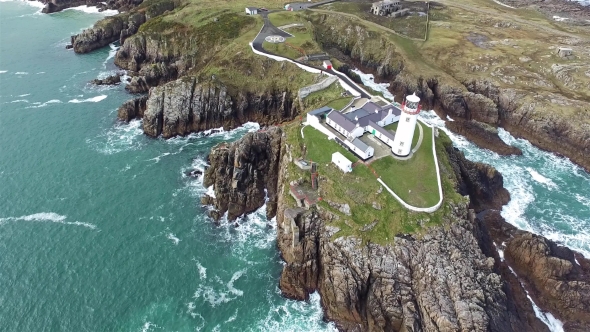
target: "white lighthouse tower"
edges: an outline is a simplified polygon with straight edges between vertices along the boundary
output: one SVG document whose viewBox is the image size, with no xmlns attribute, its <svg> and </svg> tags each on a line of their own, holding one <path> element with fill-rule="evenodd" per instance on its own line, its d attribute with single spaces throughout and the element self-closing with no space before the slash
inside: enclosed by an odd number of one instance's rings
<svg viewBox="0 0 590 332">
<path fill-rule="evenodd" d="M 401 157 L 405 157 L 409 155 L 411 151 L 411 147 L 414 135 L 418 115 L 420 111 L 420 98 L 415 93 L 407 96 L 401 108 L 402 111 L 392 147 L 393 154 Z"/>
</svg>

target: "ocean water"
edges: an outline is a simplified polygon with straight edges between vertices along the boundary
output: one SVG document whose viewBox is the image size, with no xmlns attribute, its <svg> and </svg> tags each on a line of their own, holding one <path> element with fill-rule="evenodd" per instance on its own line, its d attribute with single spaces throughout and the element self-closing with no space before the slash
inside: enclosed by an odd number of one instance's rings
<svg viewBox="0 0 590 332">
<path fill-rule="evenodd" d="M 183 173 L 193 168 L 203 168 L 209 148 L 220 142 L 238 139 L 247 132 L 259 128 L 254 123 L 233 131 L 164 140 L 147 138 L 142 133 L 140 120 L 123 125 L 115 120 L 117 107 L 130 97 L 122 87 L 98 87 L 87 84 L 92 79 L 105 76 L 117 70 L 112 63 L 116 45 L 82 56 L 65 49 L 70 35 L 90 26 L 103 15 L 84 8 L 44 16 L 34 3 L 0 1 L 0 174 L 0 331 L 334 331 L 334 326 L 323 322 L 318 294 L 314 294 L 309 302 L 290 301 L 279 296 L 278 282 L 282 265 L 276 246 L 276 231 L 264 216 L 264 208 L 240 221 L 238 229 L 226 222 L 217 227 L 206 216 L 198 200 L 206 190 L 200 181 L 187 178 Z"/>
</svg>

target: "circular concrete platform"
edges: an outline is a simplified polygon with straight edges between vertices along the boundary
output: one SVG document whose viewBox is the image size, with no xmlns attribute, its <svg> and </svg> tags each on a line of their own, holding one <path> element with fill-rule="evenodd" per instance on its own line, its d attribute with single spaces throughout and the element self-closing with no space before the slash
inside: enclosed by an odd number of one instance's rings
<svg viewBox="0 0 590 332">
<path fill-rule="evenodd" d="M 271 36 L 269 36 L 265 37 L 265 41 L 272 43 L 281 43 L 285 42 L 285 38 L 281 36 L 273 35 Z"/>
</svg>

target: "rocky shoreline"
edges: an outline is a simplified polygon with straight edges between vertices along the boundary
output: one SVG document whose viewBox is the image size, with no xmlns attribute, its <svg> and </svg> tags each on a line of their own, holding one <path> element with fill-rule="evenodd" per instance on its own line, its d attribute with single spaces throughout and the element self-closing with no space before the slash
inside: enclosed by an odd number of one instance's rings
<svg viewBox="0 0 590 332">
<path fill-rule="evenodd" d="M 539 236 L 517 230 L 503 220 L 498 211 L 510 198 L 503 186 L 502 176 L 490 166 L 466 160 L 453 146 L 446 147 L 457 179 L 457 191 L 470 197 L 470 205 L 456 205 L 441 226 L 433 226 L 420 235 L 400 234 L 388 245 L 365 243 L 354 237 L 333 237 L 339 230 L 329 223 L 335 216 L 321 208 L 304 209 L 291 207 L 284 194 L 288 187 L 283 180 L 289 153 L 280 128 L 271 128 L 266 131 L 248 134 L 241 140 L 213 148 L 209 158 L 210 166 L 204 174 L 205 186 L 213 185 L 216 199 L 205 196 L 202 203 L 214 205 L 213 217 L 219 218 L 227 211 L 228 221 L 265 205 L 264 190 L 268 190 L 267 217 L 277 217 L 277 242 L 285 263 L 279 286 L 285 296 L 300 300 L 307 299 L 310 293 L 316 291 L 320 293 L 326 318 L 336 322 L 341 331 L 549 331 L 535 315 L 527 291 L 538 305 L 562 320 L 566 331 L 584 331 L 590 322 L 589 289 L 590 260 Z M 280 165 L 276 160 L 280 148 Z M 556 295 L 565 292 L 565 298 Z"/>
<path fill-rule="evenodd" d="M 490 166 L 469 161 L 452 147 L 446 147 L 457 181 L 456 191 L 469 197 L 469 205 L 456 204 L 441 226 L 432 227 L 420 235 L 400 234 L 388 245 L 365 243 L 353 237 L 334 237 L 338 230 L 329 223 L 334 216 L 322 209 L 303 210 L 291 207 L 285 200 L 284 170 L 290 160 L 281 128 L 273 127 L 247 135 L 239 141 L 214 148 L 209 157 L 210 166 L 204 174 L 204 185 L 213 187 L 216 198 L 204 197 L 202 203 L 213 206 L 212 217 L 218 219 L 225 215 L 231 220 L 267 204 L 267 218 L 277 217 L 277 244 L 286 263 L 280 281 L 280 288 L 285 296 L 303 301 L 314 291 L 320 292 L 325 318 L 336 322 L 341 331 L 549 331 L 536 316 L 528 295 L 542 308 L 563 321 L 565 331 L 585 331 L 590 322 L 590 261 L 581 255 L 541 237 L 516 229 L 504 221 L 498 211 L 510 199 L 500 174 Z M 214 77 L 191 76 L 193 69 L 209 57 L 205 52 L 201 59 L 186 56 L 188 29 L 174 37 L 138 32 L 143 24 L 175 8 L 176 2 L 144 3 L 141 10 L 133 10 L 141 3 L 129 2 L 108 4 L 126 13 L 102 20 L 93 27 L 72 38 L 72 46 L 77 53 L 86 53 L 117 41 L 122 43 L 114 62 L 134 77 L 126 89 L 133 93 L 148 93 L 124 103 L 117 113 L 120 120 L 143 118 L 144 132 L 149 136 L 166 138 L 219 127 L 230 129 L 249 121 L 271 125 L 294 119 L 302 110 L 294 92 L 279 88 L 269 91 L 236 91 Z M 541 148 L 563 154 L 590 172 L 590 130 L 582 130 L 557 117 L 539 120 L 530 116 L 528 106 L 519 104 L 519 95 L 513 91 L 499 88 L 487 81 L 464 81 L 461 87 L 448 85 L 437 77 L 410 77 L 404 73 L 404 64 L 394 48 L 387 48 L 384 58 L 367 58 L 359 50 L 363 45 L 326 30 L 316 32 L 318 42 L 348 63 L 355 63 L 372 72 L 378 80 L 391 82 L 390 91 L 398 98 L 414 90 L 420 95 L 426 108 L 433 108 L 444 120 L 448 115 L 457 121 L 448 123 L 449 128 L 481 146 L 505 155 L 522 153 L 518 149 L 507 145 L 498 137 L 496 127 L 501 127 Z M 48 11 L 65 9 L 51 1 Z M 166 49 L 172 39 L 179 47 Z M 74 0 L 68 6 L 80 5 Z"/>
</svg>

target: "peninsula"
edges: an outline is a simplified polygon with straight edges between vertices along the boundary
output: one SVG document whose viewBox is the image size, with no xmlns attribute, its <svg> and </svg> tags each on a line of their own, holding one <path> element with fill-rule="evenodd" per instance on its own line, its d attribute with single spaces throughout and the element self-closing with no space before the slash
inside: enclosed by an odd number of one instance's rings
<svg viewBox="0 0 590 332">
<path fill-rule="evenodd" d="M 232 220 L 266 205 L 268 219 L 276 218 L 278 246 L 285 264 L 279 283 L 284 296 L 305 301 L 313 291 L 319 291 L 325 316 L 344 331 L 550 331 L 546 323 L 539 318 L 542 311 L 561 321 L 565 331 L 586 331 L 590 323 L 590 259 L 542 237 L 515 228 L 504 221 L 499 212 L 510 199 L 501 174 L 488 165 L 468 161 L 443 132 L 416 119 L 420 109 L 434 109 L 450 129 L 501 155 L 521 153 L 498 138 L 499 126 L 537 146 L 565 156 L 590 171 L 590 70 L 589 9 L 574 3 L 552 0 L 548 2 L 472 0 L 426 2 L 317 1 L 285 4 L 275 0 L 210 1 L 206 0 L 148 0 L 119 7 L 125 12 L 104 19 L 71 39 L 74 52 L 86 53 L 114 42 L 120 45 L 114 61 L 132 77 L 125 88 L 138 96 L 122 105 L 117 115 L 123 122 L 142 117 L 145 135 L 167 138 L 215 128 L 231 129 L 253 120 L 264 128 L 233 143 L 224 143 L 212 149 L 203 182 L 215 194 L 203 196 L 202 203 L 211 206 L 211 218 Z M 356 67 L 373 74 L 377 82 L 388 82 L 397 104 L 364 86 L 351 69 Z"/>
</svg>

